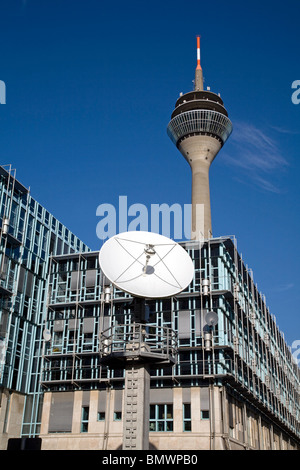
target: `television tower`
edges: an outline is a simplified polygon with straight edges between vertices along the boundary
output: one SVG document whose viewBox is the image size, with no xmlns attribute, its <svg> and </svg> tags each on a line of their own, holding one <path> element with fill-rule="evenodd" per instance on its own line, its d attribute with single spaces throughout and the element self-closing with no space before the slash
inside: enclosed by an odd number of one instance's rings
<svg viewBox="0 0 300 470">
<path fill-rule="evenodd" d="M 190 165 L 192 172 L 192 216 L 191 239 L 207 239 L 212 237 L 211 212 L 209 182 L 209 168 L 214 159 L 232 132 L 232 125 L 220 96 L 203 87 L 203 73 L 200 61 L 200 36 L 197 36 L 197 65 L 195 73 L 195 82 L 194 91 L 182 94 L 176 102 L 167 130 L 169 136 Z"/>
</svg>

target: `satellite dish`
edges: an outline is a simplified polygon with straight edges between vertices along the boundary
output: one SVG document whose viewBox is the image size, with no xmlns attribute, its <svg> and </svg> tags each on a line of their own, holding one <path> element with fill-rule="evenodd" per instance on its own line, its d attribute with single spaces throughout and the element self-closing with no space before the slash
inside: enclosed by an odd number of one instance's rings
<svg viewBox="0 0 300 470">
<path fill-rule="evenodd" d="M 209 311 L 205 316 L 205 320 L 208 325 L 213 327 L 214 326 L 218 323 L 218 314 L 213 311 Z"/>
<path fill-rule="evenodd" d="M 141 231 L 134 231 L 118 234 L 110 238 L 102 247 L 99 254 L 99 260 L 100 266 L 105 276 L 118 288 L 137 297 L 148 298 L 166 298 L 177 294 L 182 291 L 189 285 L 193 278 L 194 270 L 193 262 L 187 252 L 179 244 L 168 238 L 156 233 Z"/>
<path fill-rule="evenodd" d="M 50 341 L 51 337 L 51 335 L 50 330 L 45 328 L 43 332 L 43 338 L 46 342 L 49 341 Z"/>
</svg>

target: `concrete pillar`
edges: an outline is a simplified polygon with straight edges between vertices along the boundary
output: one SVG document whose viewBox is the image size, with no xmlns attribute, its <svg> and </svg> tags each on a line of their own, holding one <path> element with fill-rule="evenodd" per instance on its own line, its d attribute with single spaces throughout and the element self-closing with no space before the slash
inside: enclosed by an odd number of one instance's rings
<svg viewBox="0 0 300 470">
<path fill-rule="evenodd" d="M 42 412 L 41 425 L 40 434 L 43 435 L 48 433 L 51 406 L 52 392 L 45 392 L 43 396 L 43 405 Z"/>
<path fill-rule="evenodd" d="M 123 450 L 149 450 L 149 414 L 150 392 L 150 376 L 148 368 L 144 365 L 133 363 L 126 365 L 124 399 L 123 436 Z"/>
<path fill-rule="evenodd" d="M 199 136 L 192 136 L 185 139 L 181 142 L 178 148 L 190 165 L 192 170 L 192 216 L 191 239 L 197 240 L 202 238 L 206 239 L 212 237 L 211 208 L 210 199 L 209 176 L 209 169 L 212 162 L 221 148 L 221 143 L 215 138 L 208 136 L 201 135 Z"/>
<path fill-rule="evenodd" d="M 8 439 L 13 438 L 19 438 L 21 434 L 22 426 L 22 419 L 24 408 L 25 396 L 16 392 L 12 392 L 6 389 L 2 393 L 2 401 L 0 409 L 0 423 L 2 426 L 0 434 L 0 449 L 4 451 L 7 447 Z"/>
<path fill-rule="evenodd" d="M 82 412 L 82 402 L 83 392 L 81 391 L 75 391 L 74 394 L 73 414 L 72 425 L 72 433 L 80 433 L 81 428 Z"/>
<path fill-rule="evenodd" d="M 200 407 L 200 388 L 198 387 L 192 387 L 191 390 L 191 408 L 192 426 L 193 432 L 198 433 L 202 432 L 201 431 L 200 412 L 201 414 Z"/>
<path fill-rule="evenodd" d="M 174 429 L 173 427 L 174 433 L 180 433 L 182 432 L 183 422 L 183 408 L 182 393 L 182 389 L 180 388 L 173 388 L 173 403 Z"/>
<path fill-rule="evenodd" d="M 97 432 L 97 424 L 98 404 L 98 397 L 99 391 L 97 390 L 91 390 L 90 393 L 90 399 L 89 420 L 89 432 L 93 433 Z"/>
</svg>

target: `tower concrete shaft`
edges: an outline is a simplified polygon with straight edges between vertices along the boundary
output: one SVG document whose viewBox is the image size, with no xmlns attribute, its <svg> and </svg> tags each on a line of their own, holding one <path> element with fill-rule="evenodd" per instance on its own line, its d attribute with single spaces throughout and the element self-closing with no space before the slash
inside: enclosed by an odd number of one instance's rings
<svg viewBox="0 0 300 470">
<path fill-rule="evenodd" d="M 210 165 L 221 148 L 221 143 L 215 138 L 208 136 L 198 136 L 196 135 L 184 140 L 179 144 L 178 148 L 188 161 L 192 171 L 192 216 L 191 239 L 208 238 L 212 238 L 211 206 L 210 201 L 209 174 Z"/>
<path fill-rule="evenodd" d="M 197 66 L 195 74 L 195 90 L 181 96 L 177 101 L 167 129 L 168 135 L 188 162 L 192 171 L 192 216 L 191 239 L 207 239 L 212 237 L 211 211 L 209 181 L 209 170 L 212 162 L 232 132 L 232 125 L 220 96 L 203 89 L 203 76 L 200 61 L 200 38 L 197 38 Z"/>
</svg>

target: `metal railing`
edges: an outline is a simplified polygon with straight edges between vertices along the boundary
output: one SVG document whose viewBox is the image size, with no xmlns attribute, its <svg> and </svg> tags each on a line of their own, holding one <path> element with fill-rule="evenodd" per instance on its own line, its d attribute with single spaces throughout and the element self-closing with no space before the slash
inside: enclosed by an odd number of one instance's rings
<svg viewBox="0 0 300 470">
<path fill-rule="evenodd" d="M 140 357 L 159 358 L 164 359 L 168 358 L 174 362 L 177 355 L 177 337 L 175 332 L 171 328 L 159 326 L 150 326 L 143 324 L 134 323 L 130 324 L 120 324 L 112 326 L 100 333 L 99 342 L 100 342 L 99 351 L 101 357 L 113 356 L 134 357 Z"/>
<path fill-rule="evenodd" d="M 176 146 L 179 139 L 180 139 L 186 135 L 197 133 L 211 134 L 220 138 L 224 144 L 229 137 L 232 131 L 232 123 L 227 117 L 222 114 L 215 111 L 205 110 L 195 110 L 182 113 L 173 118 L 168 125 L 167 132 L 170 138 Z"/>
</svg>

